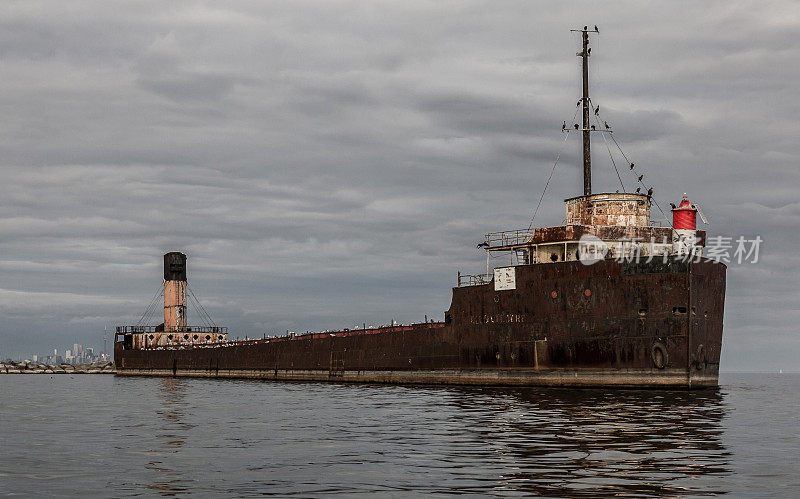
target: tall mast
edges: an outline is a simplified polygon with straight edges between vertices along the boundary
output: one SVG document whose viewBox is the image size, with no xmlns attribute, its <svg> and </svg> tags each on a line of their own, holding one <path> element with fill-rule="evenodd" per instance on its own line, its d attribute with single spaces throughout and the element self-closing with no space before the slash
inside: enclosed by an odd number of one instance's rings
<svg viewBox="0 0 800 499">
<path fill-rule="evenodd" d="M 588 58 L 590 54 L 588 33 L 593 32 L 598 33 L 596 25 L 593 30 L 589 30 L 587 25 L 581 30 L 571 30 L 574 31 L 580 31 L 582 35 L 582 51 L 576 54 L 582 58 L 582 82 L 583 86 L 582 105 L 583 116 L 582 125 L 583 155 L 584 185 L 584 196 L 591 195 L 591 155 L 590 132 L 590 110 L 588 76 Z"/>
<path fill-rule="evenodd" d="M 581 53 L 582 61 L 583 96 L 582 100 L 583 122 L 582 141 L 583 139 L 583 158 L 584 180 L 584 195 L 591 195 L 591 151 L 589 125 L 590 108 L 589 103 L 588 68 L 588 58 L 589 54 L 588 49 L 588 32 L 585 26 L 582 33 L 583 45 L 583 49 Z"/>
</svg>

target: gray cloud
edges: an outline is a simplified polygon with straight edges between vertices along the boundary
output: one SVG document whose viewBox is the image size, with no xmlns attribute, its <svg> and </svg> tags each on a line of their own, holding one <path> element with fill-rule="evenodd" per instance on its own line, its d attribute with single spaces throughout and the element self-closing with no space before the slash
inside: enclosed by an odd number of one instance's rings
<svg viewBox="0 0 800 499">
<path fill-rule="evenodd" d="M 580 191 L 579 144 L 572 138 L 562 147 L 561 121 L 570 122 L 579 92 L 577 38 L 567 30 L 588 23 L 601 26 L 591 62 L 592 94 L 628 155 L 645 173 L 663 207 L 686 191 L 711 216 L 711 234 L 765 238 L 759 264 L 730 266 L 723 369 L 796 369 L 798 298 L 794 276 L 798 222 L 798 105 L 793 96 L 800 50 L 794 40 L 798 22 L 791 2 L 579 5 L 526 2 L 316 2 L 165 5 L 159 2 L 117 5 L 88 1 L 77 4 L 34 2 L 6 5 L 0 23 L 0 110 L 0 317 L 0 355 L 27 354 L 78 341 L 99 344 L 103 327 L 137 320 L 160 281 L 160 256 L 177 248 L 189 254 L 191 285 L 214 317 L 243 337 L 270 330 L 331 328 L 442 315 L 457 271 L 480 272 L 485 262 L 475 245 L 487 231 L 527 226 L 557 153 L 563 154 L 536 223 L 553 226 L 563 220 L 563 199 Z M 595 189 L 618 189 L 618 182 L 602 141 L 594 141 Z"/>
</svg>

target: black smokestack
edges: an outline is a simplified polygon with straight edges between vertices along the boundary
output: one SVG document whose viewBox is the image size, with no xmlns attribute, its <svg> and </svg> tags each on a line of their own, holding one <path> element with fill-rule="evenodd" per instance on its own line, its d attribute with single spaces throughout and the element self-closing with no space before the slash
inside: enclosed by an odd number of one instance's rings
<svg viewBox="0 0 800 499">
<path fill-rule="evenodd" d="M 186 273 L 186 255 L 179 252 L 169 252 L 164 255 L 164 281 L 181 281 L 185 282 L 187 280 Z"/>
</svg>

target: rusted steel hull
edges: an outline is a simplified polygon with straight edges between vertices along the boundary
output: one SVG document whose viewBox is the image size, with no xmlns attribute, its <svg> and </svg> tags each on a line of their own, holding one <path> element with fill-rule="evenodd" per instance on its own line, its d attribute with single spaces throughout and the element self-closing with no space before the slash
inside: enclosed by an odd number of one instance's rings
<svg viewBox="0 0 800 499">
<path fill-rule="evenodd" d="M 580 261 L 516 266 L 516 289 L 496 291 L 492 283 L 454 288 L 452 302 L 444 323 L 424 324 L 371 334 L 357 332 L 307 335 L 290 338 L 233 343 L 224 346 L 147 349 L 125 349 L 122 341 L 115 344 L 115 361 L 119 375 L 226 377 L 351 382 L 462 384 L 474 385 L 660 387 L 700 388 L 717 386 L 722 339 L 726 266 L 705 259 L 694 263 L 678 262 L 622 263 L 608 260 L 585 266 Z"/>
</svg>

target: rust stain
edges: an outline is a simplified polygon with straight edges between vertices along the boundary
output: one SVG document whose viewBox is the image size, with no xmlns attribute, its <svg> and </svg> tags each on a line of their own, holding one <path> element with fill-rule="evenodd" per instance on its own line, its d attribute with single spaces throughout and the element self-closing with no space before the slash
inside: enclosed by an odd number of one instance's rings
<svg viewBox="0 0 800 499">
<path fill-rule="evenodd" d="M 444 321 L 362 330 L 345 330 L 277 338 L 195 345 L 160 346 L 137 350 L 124 348 L 124 337 L 114 342 L 118 374 L 166 374 L 220 377 L 267 377 L 271 379 L 328 379 L 348 381 L 461 383 L 482 384 L 673 386 L 693 387 L 716 384 L 721 347 L 725 276 L 725 266 L 707 260 L 690 264 L 676 260 L 629 264 L 606 260 L 587 267 L 578 261 L 516 267 L 516 290 L 494 291 L 492 283 L 453 288 L 452 302 Z M 665 363 L 662 369 L 653 361 L 652 348 L 656 342 L 664 345 Z M 675 314 L 680 307 L 691 312 Z"/>
</svg>

